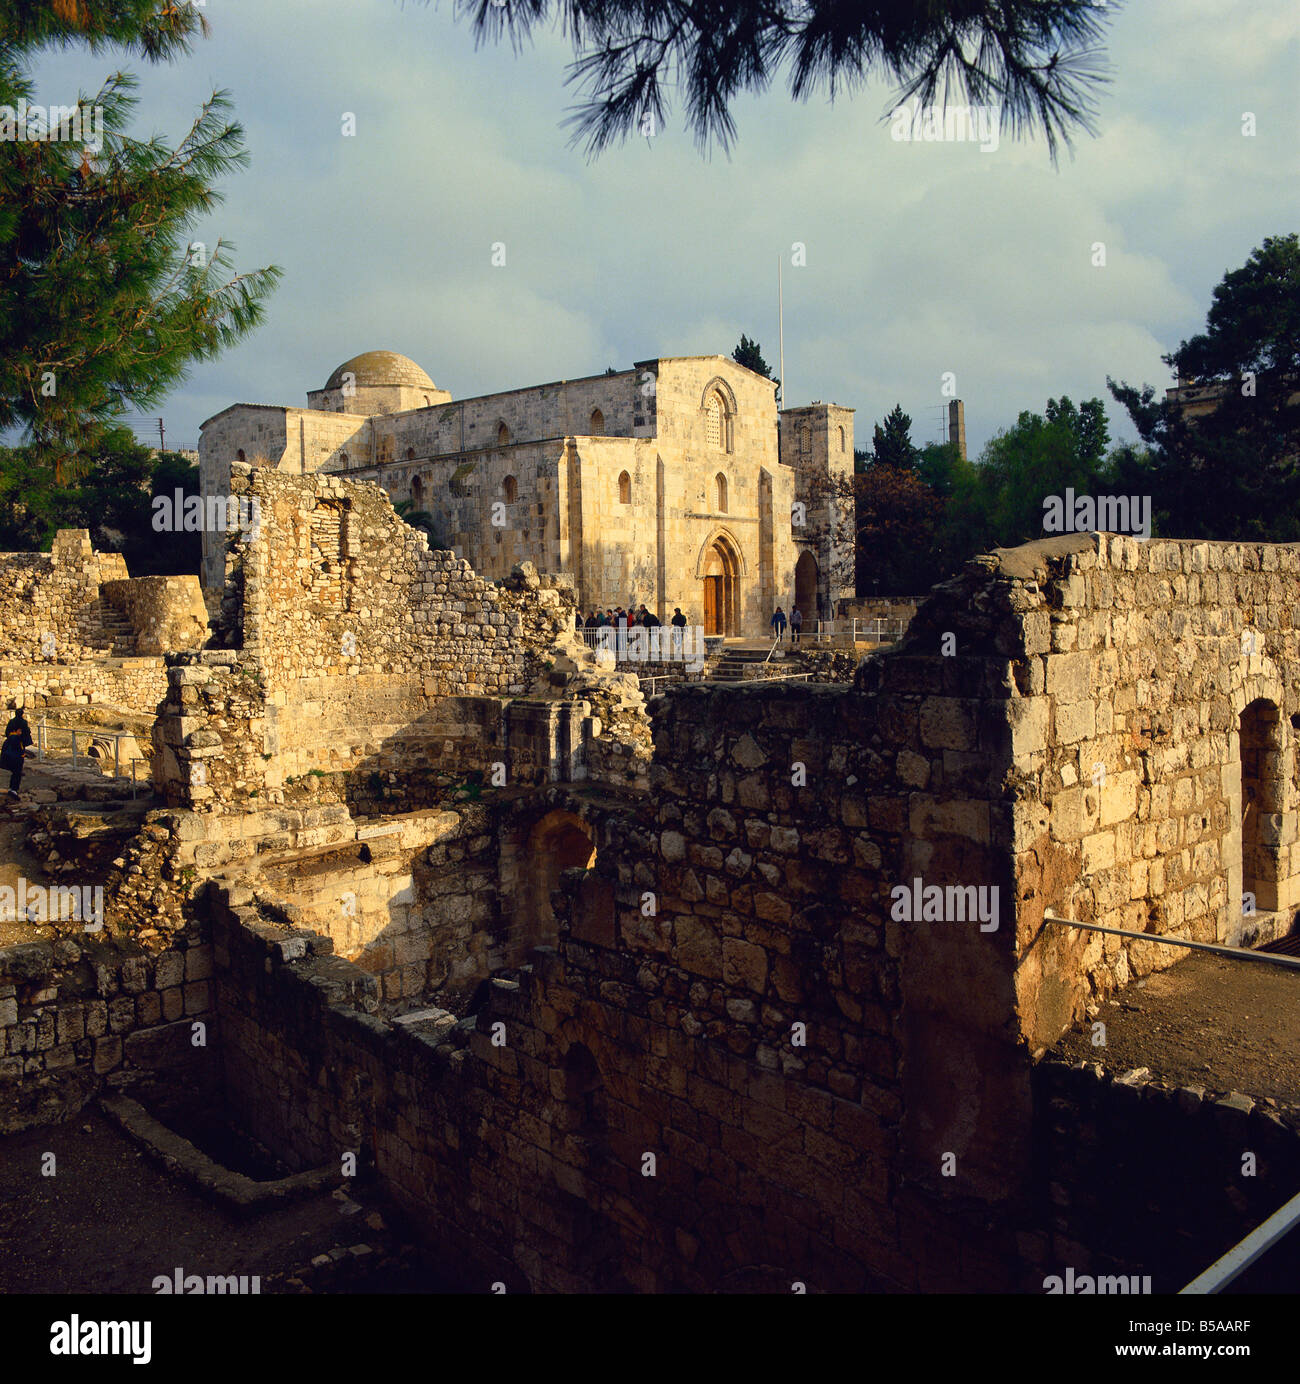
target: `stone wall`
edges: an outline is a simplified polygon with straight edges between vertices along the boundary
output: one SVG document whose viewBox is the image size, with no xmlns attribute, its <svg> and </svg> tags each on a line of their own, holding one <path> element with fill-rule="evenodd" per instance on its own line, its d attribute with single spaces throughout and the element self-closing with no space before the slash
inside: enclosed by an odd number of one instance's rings
<svg viewBox="0 0 1300 1384">
<path fill-rule="evenodd" d="M 88 530 L 59 530 L 49 553 L 0 553 L 0 655 L 25 662 L 57 660 L 62 663 L 76 662 L 95 652 L 89 637 L 94 608 L 102 582 L 127 578 L 126 563 L 120 554 L 98 554 L 93 551 Z"/>
<path fill-rule="evenodd" d="M 204 1032 L 212 1020 L 211 950 L 196 933 L 176 937 L 168 949 L 154 954 L 105 933 L 100 937 L 63 937 L 56 941 L 24 944 L 0 951 L 0 1133 L 69 1119 L 104 1086 L 121 1087 L 142 1073 L 183 1070 L 204 1059 L 215 1045 L 215 1035 Z M 196 1021 L 202 1021 L 201 1042 L 196 1042 Z"/>
<path fill-rule="evenodd" d="M 29 712 L 53 705 L 103 705 L 153 717 L 167 693 L 167 670 L 163 659 L 143 657 L 80 662 L 69 664 L 0 662 L 0 701 L 21 700 Z"/>
<path fill-rule="evenodd" d="M 1236 1093 L 1215 1101 L 1197 1087 L 1169 1088 L 1140 1070 L 1117 1081 L 1099 1066 L 1043 1061 L 1035 1070 L 1036 1135 L 1040 1152 L 1040 1205 L 1051 1208 L 1045 1232 L 1025 1241 L 1038 1274 L 1025 1285 L 1031 1291 L 1042 1291 L 1042 1277 L 1066 1274 L 1149 1274 L 1155 1294 L 1177 1293 L 1300 1191 L 1300 1132 L 1263 1104 Z M 1300 1268 L 1300 1247 L 1291 1236 L 1266 1257 L 1274 1282 L 1293 1281 Z"/>
<path fill-rule="evenodd" d="M 198 578 L 193 575 L 178 576 L 150 576 L 101 583 L 103 600 L 123 613 L 131 625 L 137 654 L 155 656 L 169 651 L 202 648 L 209 636 L 208 618 Z"/>
<path fill-rule="evenodd" d="M 1068 1204 L 1043 1177 L 1043 1112 L 1058 1096 L 1032 1055 L 1126 975 L 1170 961 L 1149 944 L 1096 941 L 1043 920 L 1043 911 L 1233 940 L 1243 928 L 1230 906 L 1242 764 L 1260 780 L 1254 870 L 1286 896 L 1294 768 L 1288 757 L 1297 665 L 1290 620 L 1300 556 L 1294 549 L 1128 541 L 1088 535 L 992 555 L 931 594 L 902 644 L 864 662 L 852 686 L 673 687 L 655 713 L 650 795 L 594 813 L 595 863 L 560 874 L 555 951 L 542 946 L 516 981 L 493 983 L 471 1027 L 441 1013 L 389 1026 L 356 1010 L 326 1018 L 284 998 L 307 990 L 266 959 L 231 925 L 231 1071 L 259 1133 L 305 1165 L 337 1154 L 330 1129 L 358 1128 L 384 1184 L 472 1279 L 489 1273 L 513 1287 L 705 1291 L 747 1285 L 861 1289 L 1030 1288 L 1079 1244 L 1103 1266 L 1131 1264 L 1116 1216 L 1089 1241 L 1084 1228 L 1114 1177 L 1110 1150 L 1129 1128 L 1113 1120 L 1097 1152 L 1048 1150 L 1079 1184 Z M 313 1092 L 315 1125 L 289 1127 L 285 1091 Z M 1270 695 L 1279 712 L 1241 737 L 1233 718 Z M 1207 1138 L 1191 1154 L 1206 1179 L 1227 1146 Z M 1152 1129 L 1152 1147 L 1178 1137 L 1178 1121 Z M 1179 1235 L 1195 1210 L 1172 1200 Z M 1261 642 L 1242 652 L 1246 620 Z"/>
</svg>

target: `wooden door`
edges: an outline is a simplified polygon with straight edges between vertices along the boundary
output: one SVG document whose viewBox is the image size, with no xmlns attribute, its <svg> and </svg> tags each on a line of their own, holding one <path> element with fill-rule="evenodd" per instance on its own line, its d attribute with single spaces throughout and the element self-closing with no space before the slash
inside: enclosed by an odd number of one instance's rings
<svg viewBox="0 0 1300 1384">
<path fill-rule="evenodd" d="M 723 598 L 723 576 L 705 576 L 704 581 L 704 627 L 706 635 L 714 635 L 722 633 L 721 623 Z"/>
</svg>

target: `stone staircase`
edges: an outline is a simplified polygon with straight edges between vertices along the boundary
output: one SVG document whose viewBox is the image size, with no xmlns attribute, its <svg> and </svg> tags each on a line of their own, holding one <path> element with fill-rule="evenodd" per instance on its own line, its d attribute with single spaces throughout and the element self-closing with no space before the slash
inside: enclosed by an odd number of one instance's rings
<svg viewBox="0 0 1300 1384">
<path fill-rule="evenodd" d="M 734 647 L 725 647 L 715 662 L 706 669 L 705 678 L 710 681 L 737 682 L 762 679 L 782 676 L 791 670 L 789 660 L 774 657 L 768 662 L 769 647 L 765 648 Z"/>
<path fill-rule="evenodd" d="M 84 644 L 89 648 L 101 651 L 111 657 L 133 657 L 136 652 L 134 631 L 127 617 L 119 610 L 105 601 L 101 595 L 95 601 L 79 612 L 77 618 Z"/>
</svg>

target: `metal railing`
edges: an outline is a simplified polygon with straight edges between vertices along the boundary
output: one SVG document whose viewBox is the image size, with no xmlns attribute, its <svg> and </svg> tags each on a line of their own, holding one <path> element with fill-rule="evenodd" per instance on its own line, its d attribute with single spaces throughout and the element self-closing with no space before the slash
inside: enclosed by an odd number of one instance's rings
<svg viewBox="0 0 1300 1384">
<path fill-rule="evenodd" d="M 1296 1227 L 1300 1220 L 1300 1194 L 1297 1194 L 1235 1246 L 1222 1256 L 1200 1275 L 1180 1291 L 1179 1295 L 1206 1295 L 1220 1292 Z"/>
<path fill-rule="evenodd" d="M 35 739 L 38 763 L 52 757 L 50 735 L 70 737 L 71 761 L 74 768 L 92 764 L 102 771 L 106 762 L 89 751 L 95 742 L 113 741 L 113 779 L 125 778 L 131 782 L 133 798 L 140 780 L 137 774 L 137 765 L 145 765 L 145 782 L 149 781 L 148 760 L 144 758 L 127 758 L 127 772 L 123 771 L 121 744 L 123 740 L 136 741 L 136 736 L 129 732 L 112 732 L 97 728 L 54 726 L 48 724 L 44 713 L 39 720 Z M 83 749 L 78 757 L 78 736 L 82 737 Z"/>
<path fill-rule="evenodd" d="M 877 617 L 870 619 L 844 619 L 818 620 L 804 626 L 802 639 L 820 643 L 840 639 L 856 642 L 893 642 L 901 639 L 909 622 L 897 617 Z"/>
<path fill-rule="evenodd" d="M 1155 943 L 1204 951 L 1235 960 L 1242 960 L 1278 966 L 1288 969 L 1300 970 L 1300 959 L 1274 953 L 1260 952 L 1245 948 L 1199 942 L 1171 936 L 1144 933 L 1062 918 L 1048 911 L 1044 911 L 1044 921 L 1091 931 L 1110 934 L 1148 943 Z"/>
</svg>

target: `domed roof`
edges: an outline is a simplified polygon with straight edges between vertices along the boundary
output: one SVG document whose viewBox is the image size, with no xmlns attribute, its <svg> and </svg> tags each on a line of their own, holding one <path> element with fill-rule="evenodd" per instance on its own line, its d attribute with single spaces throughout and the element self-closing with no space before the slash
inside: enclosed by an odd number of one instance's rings
<svg viewBox="0 0 1300 1384">
<path fill-rule="evenodd" d="M 324 389 L 336 389 L 342 387 L 344 374 L 352 373 L 356 387 L 401 385 L 419 388 L 436 388 L 431 378 L 416 362 L 405 356 L 391 351 L 377 350 L 363 353 L 342 364 L 331 374 Z"/>
</svg>

